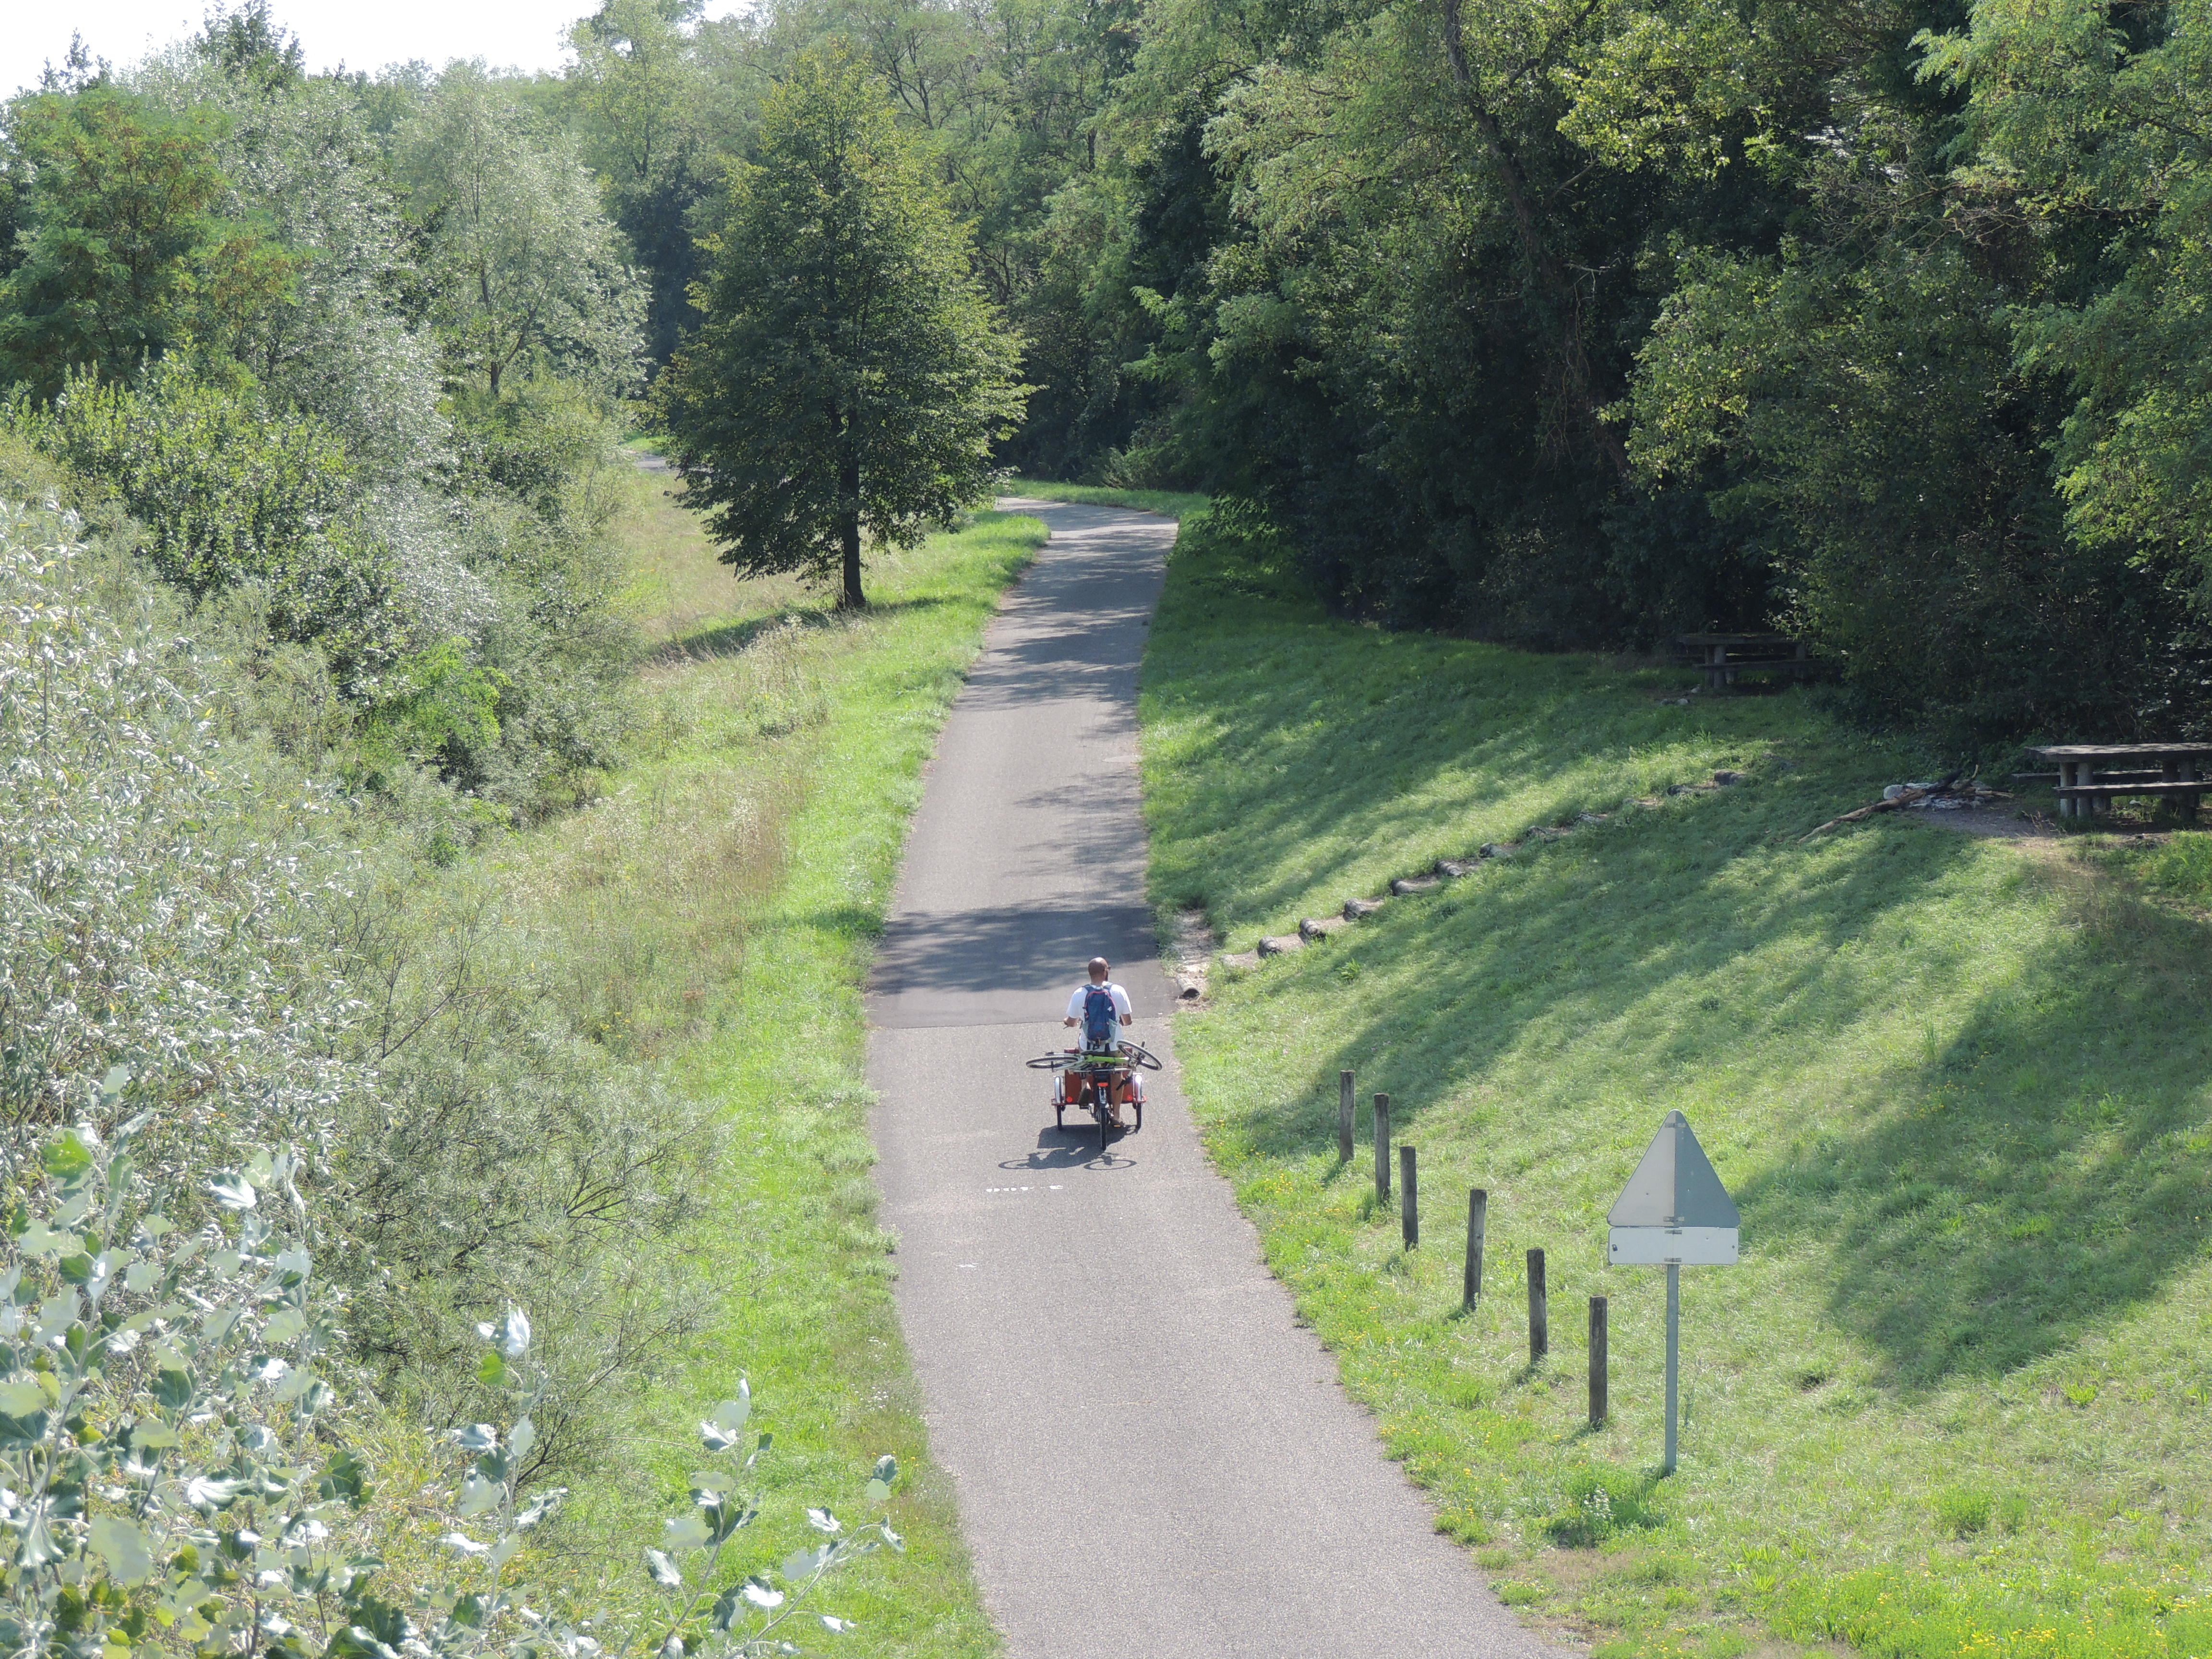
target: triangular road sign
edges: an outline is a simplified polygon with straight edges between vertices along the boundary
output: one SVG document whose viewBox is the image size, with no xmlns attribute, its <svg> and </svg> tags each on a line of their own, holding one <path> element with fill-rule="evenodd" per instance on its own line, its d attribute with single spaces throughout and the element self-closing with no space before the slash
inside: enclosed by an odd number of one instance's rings
<svg viewBox="0 0 2212 1659">
<path fill-rule="evenodd" d="M 1609 1213 L 1608 1223 L 1613 1227 L 1739 1228 L 1741 1215 L 1681 1112 L 1670 1111 Z"/>
</svg>

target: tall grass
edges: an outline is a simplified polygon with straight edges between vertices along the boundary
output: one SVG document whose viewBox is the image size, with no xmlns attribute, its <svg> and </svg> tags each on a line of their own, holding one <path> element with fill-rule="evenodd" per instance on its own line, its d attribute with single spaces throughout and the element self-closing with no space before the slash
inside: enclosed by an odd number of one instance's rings
<svg viewBox="0 0 2212 1659">
<path fill-rule="evenodd" d="M 1235 945 L 1489 841 L 1521 849 L 1295 956 L 1225 976 L 1177 1034 L 1194 1108 L 1268 1256 L 1439 1516 L 1538 1618 L 1589 1634 L 1604 1654 L 1737 1654 L 1781 1638 L 1899 1656 L 2201 1653 L 2205 1551 L 2203 1446 L 2212 1376 L 2199 1337 L 2212 1310 L 2212 1042 L 2203 1025 L 2212 936 L 2058 848 L 2022 850 L 1901 814 L 1800 843 L 1805 830 L 1916 771 L 1913 758 L 1836 726 L 1804 693 L 1692 698 L 1671 673 L 1370 629 L 1326 619 L 1264 561 L 1214 543 L 1176 554 L 1141 694 L 1154 896 L 1164 915 L 1197 903 Z M 1668 1109 L 1684 1110 L 1744 1208 L 1744 1264 L 1684 1273 L 1686 1419 L 1680 1472 L 1658 1481 L 1662 1275 L 1605 1267 L 1605 1212 Z M 1426 1205 L 1422 1247 L 1406 1252 L 1363 1167 L 1340 1168 L 1333 1151 L 1339 1069 L 1391 1096 L 1399 1136 L 1418 1146 Z M 1609 1297 L 1613 1418 L 1595 1431 L 1584 1423 L 1583 1301 Z M 1458 1314 L 1465 1193 L 1490 1191 L 1486 1295 Z M 1548 1251 L 1553 1354 L 1527 1363 L 1522 1251 Z M 2168 880 L 2195 879 L 2188 849 L 2162 855 Z"/>
</svg>

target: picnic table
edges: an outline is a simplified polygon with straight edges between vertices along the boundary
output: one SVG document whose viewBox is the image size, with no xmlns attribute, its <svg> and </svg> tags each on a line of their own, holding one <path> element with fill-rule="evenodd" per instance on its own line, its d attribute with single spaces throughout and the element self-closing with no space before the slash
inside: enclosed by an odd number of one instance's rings
<svg viewBox="0 0 2212 1659">
<path fill-rule="evenodd" d="M 1747 671 L 1778 672 L 1802 678 L 1819 672 L 1819 665 L 1810 659 L 1805 641 L 1779 634 L 1723 633 L 1693 633 L 1674 636 L 1674 649 L 1705 672 L 1708 688 L 1717 690 L 1734 682 L 1738 673 Z"/>
<path fill-rule="evenodd" d="M 2185 817 L 2195 818 L 2201 794 L 2212 792 L 2212 781 L 2203 776 L 2205 765 L 2212 761 L 2212 743 L 2050 745 L 2027 751 L 2039 762 L 2056 763 L 2060 817 L 2093 817 L 2101 804 L 2125 795 L 2172 799 Z"/>
</svg>

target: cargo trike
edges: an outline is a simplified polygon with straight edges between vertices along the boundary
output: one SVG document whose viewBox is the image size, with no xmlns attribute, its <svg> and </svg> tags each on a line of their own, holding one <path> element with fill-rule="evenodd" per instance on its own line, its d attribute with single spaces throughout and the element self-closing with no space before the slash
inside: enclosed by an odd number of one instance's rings
<svg viewBox="0 0 2212 1659">
<path fill-rule="evenodd" d="M 1091 1115 L 1097 1126 L 1102 1151 L 1119 1126 L 1115 1121 L 1118 1109 L 1131 1109 L 1134 1120 L 1126 1127 L 1141 1131 L 1145 1094 L 1139 1071 L 1161 1069 L 1162 1062 L 1140 1045 L 1123 1041 L 1115 1050 L 1072 1049 L 1041 1055 L 1026 1062 L 1030 1068 L 1056 1073 L 1049 1103 L 1054 1109 L 1056 1127 L 1066 1128 L 1065 1114 L 1070 1108 Z"/>
</svg>

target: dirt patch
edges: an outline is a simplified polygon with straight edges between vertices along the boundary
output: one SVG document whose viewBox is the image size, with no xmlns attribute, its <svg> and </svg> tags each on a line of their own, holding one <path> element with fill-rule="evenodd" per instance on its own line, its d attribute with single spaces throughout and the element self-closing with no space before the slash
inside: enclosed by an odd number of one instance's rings
<svg viewBox="0 0 2212 1659">
<path fill-rule="evenodd" d="M 2055 821 L 2044 813 L 2002 807 L 1911 811 L 1912 819 L 1960 833 L 1987 837 L 2008 839 L 2057 839 L 2061 833 Z"/>
</svg>

